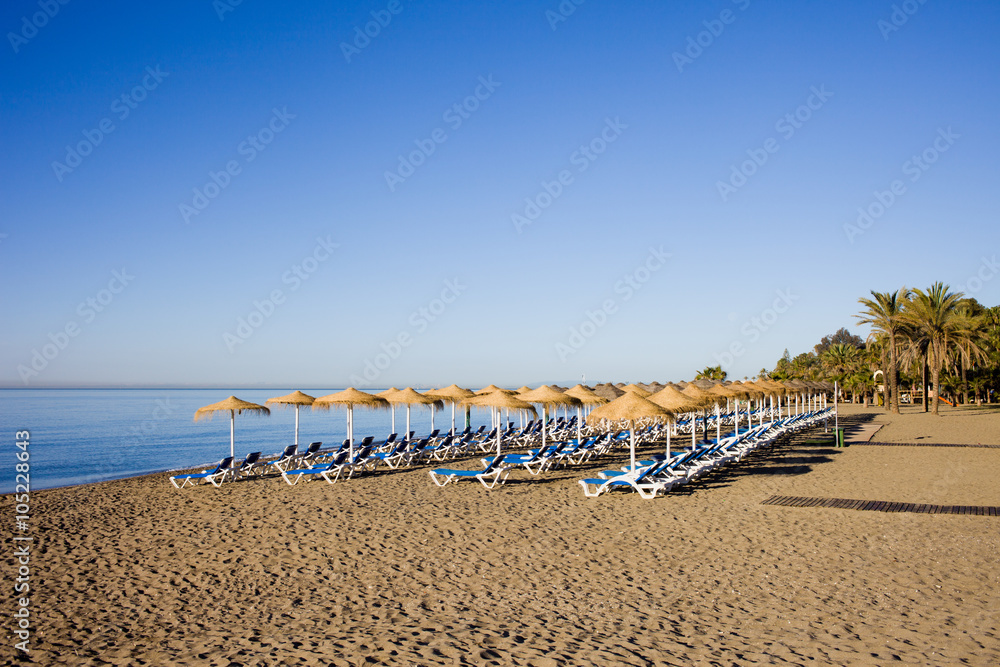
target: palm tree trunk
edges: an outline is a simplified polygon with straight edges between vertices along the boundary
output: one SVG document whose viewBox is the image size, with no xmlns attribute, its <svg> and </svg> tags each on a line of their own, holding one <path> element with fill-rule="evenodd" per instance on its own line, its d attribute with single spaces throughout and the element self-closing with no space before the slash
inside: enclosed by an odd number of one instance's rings
<svg viewBox="0 0 1000 667">
<path fill-rule="evenodd" d="M 895 338 L 891 337 L 889 341 L 890 347 L 890 376 L 887 380 L 887 384 L 890 388 L 891 408 L 891 413 L 900 414 L 899 391 L 898 362 L 896 352 L 896 347 Z"/>
<path fill-rule="evenodd" d="M 934 388 L 933 415 L 939 415 L 940 379 L 940 369 L 939 356 L 936 350 L 933 355 L 932 378 Z"/>
<path fill-rule="evenodd" d="M 927 385 L 928 363 L 927 354 L 926 351 L 923 355 L 922 376 L 922 389 L 921 387 L 922 395 L 922 408 L 924 413 L 928 413 L 928 398 Z"/>
<path fill-rule="evenodd" d="M 963 401 L 966 406 L 970 403 L 969 390 L 969 386 L 967 378 L 967 370 L 966 365 L 964 359 L 960 360 L 961 366 L 961 371 L 963 389 L 964 397 Z"/>
</svg>

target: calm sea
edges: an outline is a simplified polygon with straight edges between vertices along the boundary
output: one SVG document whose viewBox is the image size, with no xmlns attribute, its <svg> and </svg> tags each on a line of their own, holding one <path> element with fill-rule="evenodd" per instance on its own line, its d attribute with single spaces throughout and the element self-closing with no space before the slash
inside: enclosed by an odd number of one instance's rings
<svg viewBox="0 0 1000 667">
<path fill-rule="evenodd" d="M 0 389 L 0 460 L 8 463 L 0 468 L 0 493 L 12 493 L 15 485 L 15 433 L 24 429 L 30 432 L 30 483 L 34 490 L 124 478 L 150 473 L 207 466 L 230 454 L 230 413 L 219 413 L 210 421 L 193 422 L 194 412 L 201 407 L 221 401 L 234 392 L 223 389 Z M 253 451 L 275 454 L 294 441 L 295 409 L 272 407 L 270 416 L 237 415 L 235 427 L 235 454 L 240 458 Z M 346 438 L 346 409 L 313 412 L 309 407 L 300 408 L 299 448 L 319 440 L 329 447 Z M 354 410 L 354 431 L 356 441 L 369 434 L 382 439 L 391 432 L 391 412 L 360 409 Z M 411 410 L 411 430 L 424 435 L 431 431 L 431 410 L 415 405 Z M 259 404 L 293 390 L 236 390 L 238 398 Z M 451 406 L 436 412 L 435 427 L 447 432 L 451 422 Z M 471 416 L 473 427 L 489 423 L 489 412 L 473 409 Z M 401 433 L 405 430 L 406 408 L 396 408 L 396 430 Z M 335 389 L 302 390 L 319 397 L 339 390 Z M 464 428 L 464 414 L 460 408 L 456 416 L 458 428 Z"/>
</svg>

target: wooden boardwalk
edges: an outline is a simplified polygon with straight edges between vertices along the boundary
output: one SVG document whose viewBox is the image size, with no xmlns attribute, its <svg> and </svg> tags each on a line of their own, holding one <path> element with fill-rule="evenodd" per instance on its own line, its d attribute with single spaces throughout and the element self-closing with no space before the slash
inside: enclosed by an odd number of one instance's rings
<svg viewBox="0 0 1000 667">
<path fill-rule="evenodd" d="M 887 501 L 785 496 L 772 496 L 762 502 L 762 504 L 789 507 L 816 507 L 858 510 L 862 511 L 905 512 L 932 514 L 951 514 L 985 516 L 1000 516 L 1000 507 L 992 506 L 968 506 L 921 504 Z"/>
</svg>

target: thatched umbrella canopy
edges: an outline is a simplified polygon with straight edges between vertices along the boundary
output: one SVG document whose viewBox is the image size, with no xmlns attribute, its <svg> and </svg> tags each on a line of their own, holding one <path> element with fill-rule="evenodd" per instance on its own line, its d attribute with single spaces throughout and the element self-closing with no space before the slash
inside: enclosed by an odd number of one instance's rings
<svg viewBox="0 0 1000 667">
<path fill-rule="evenodd" d="M 534 414 L 536 414 L 532 405 L 511 394 L 501 390 L 497 390 L 486 394 L 480 394 L 467 398 L 462 401 L 462 405 L 471 405 L 490 408 L 498 411 L 505 408 L 509 409 L 529 411 Z M 502 430 L 500 426 L 500 420 L 496 418 L 497 428 L 496 426 L 497 453 L 499 456 L 501 449 L 501 440 Z"/>
<path fill-rule="evenodd" d="M 594 409 L 587 418 L 588 422 L 595 425 L 604 420 L 615 421 L 628 421 L 630 433 L 630 454 L 631 468 L 635 470 L 635 421 L 647 418 L 655 419 L 672 418 L 674 413 L 644 398 L 633 392 L 627 392 L 620 397 L 606 404 Z"/>
<path fill-rule="evenodd" d="M 593 392 L 599 396 L 606 399 L 610 402 L 624 394 L 625 392 L 609 383 L 595 385 Z"/>
<path fill-rule="evenodd" d="M 347 425 L 349 445 L 349 455 L 353 460 L 353 410 L 356 405 L 373 409 L 385 409 L 389 407 L 389 403 L 385 398 L 371 394 L 352 388 L 347 388 L 345 390 L 317 398 L 312 405 L 312 409 L 328 410 L 332 406 L 343 406 L 347 408 Z"/>
<path fill-rule="evenodd" d="M 521 394 L 526 393 L 532 391 L 532 389 L 526 385 L 524 385 L 515 391 L 517 394 Z"/>
<path fill-rule="evenodd" d="M 460 387 L 455 384 L 441 389 L 436 389 L 425 392 L 425 394 L 452 404 L 452 411 L 451 434 L 455 435 L 455 419 L 456 405 L 461 401 L 465 399 L 477 395 L 470 390 Z"/>
<path fill-rule="evenodd" d="M 410 431 L 410 418 L 411 406 L 415 404 L 422 405 L 429 405 L 433 407 L 439 406 L 444 407 L 439 398 L 427 396 L 421 394 L 410 387 L 403 389 L 399 390 L 387 396 L 382 396 L 392 405 L 406 405 L 406 437 L 403 439 L 408 439 Z"/>
<path fill-rule="evenodd" d="M 675 414 L 688 413 L 694 413 L 703 406 L 702 402 L 697 400 L 668 384 L 662 389 L 649 397 L 648 400 Z M 691 446 L 695 448 L 695 434 L 694 423 L 692 423 L 692 431 Z M 669 428 L 667 434 L 667 454 L 669 455 L 671 433 Z"/>
<path fill-rule="evenodd" d="M 266 404 L 269 405 L 275 404 L 281 407 L 295 406 L 295 438 L 294 443 L 297 447 L 299 443 L 299 408 L 303 405 L 311 405 L 316 398 L 297 390 L 284 396 L 276 397 L 267 399 Z"/>
<path fill-rule="evenodd" d="M 501 388 L 492 384 L 475 392 L 475 394 L 479 395 L 483 395 L 499 391 L 509 394 L 514 394 L 518 392 L 514 392 L 516 391 Z"/>
<path fill-rule="evenodd" d="M 593 391 L 580 384 L 578 384 L 564 392 L 565 394 L 579 399 L 584 404 L 604 404 L 610 402 L 609 399 L 599 396 Z"/>
<path fill-rule="evenodd" d="M 694 381 L 687 384 L 681 392 L 691 397 L 702 402 L 704 410 L 703 431 L 703 439 L 707 441 L 707 424 L 708 406 L 716 404 L 720 400 L 718 396 L 703 389 L 696 383 L 698 381 Z"/>
<path fill-rule="evenodd" d="M 582 401 L 579 399 L 546 385 L 543 385 L 533 390 L 517 396 L 519 399 L 526 402 L 539 404 L 543 406 L 542 423 L 542 447 L 545 447 L 546 435 L 546 411 L 548 407 L 559 406 L 581 405 Z"/>
<path fill-rule="evenodd" d="M 700 401 L 703 407 L 713 404 L 718 400 L 717 396 L 712 394 L 692 383 L 690 383 L 681 391 L 696 401 Z"/>
<path fill-rule="evenodd" d="M 651 394 L 650 392 L 636 384 L 632 383 L 633 384 L 629 384 L 622 388 L 624 391 L 629 392 L 635 393 L 641 397 L 646 398 Z"/>
<path fill-rule="evenodd" d="M 663 408 L 675 413 L 679 413 L 692 412 L 703 407 L 703 403 L 668 385 L 659 391 L 649 396 L 648 400 L 655 403 Z"/>
<path fill-rule="evenodd" d="M 232 395 L 224 400 L 201 408 L 196 411 L 194 417 L 194 421 L 199 421 L 203 419 L 210 419 L 218 412 L 229 412 L 231 419 L 231 437 L 230 441 L 231 447 L 230 457 L 235 457 L 234 450 L 235 416 L 244 412 L 269 415 L 270 411 L 267 407 L 241 400 Z"/>
</svg>

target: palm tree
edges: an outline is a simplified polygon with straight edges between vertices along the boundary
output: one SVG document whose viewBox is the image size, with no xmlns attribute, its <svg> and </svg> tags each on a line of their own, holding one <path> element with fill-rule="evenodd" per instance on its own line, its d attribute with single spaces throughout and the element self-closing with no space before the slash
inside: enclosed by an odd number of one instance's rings
<svg viewBox="0 0 1000 667">
<path fill-rule="evenodd" d="M 936 282 L 926 291 L 914 288 L 912 299 L 903 311 L 905 319 L 909 322 L 919 337 L 926 339 L 927 343 L 928 359 L 934 387 L 934 395 L 933 414 L 939 415 L 938 398 L 940 394 L 940 374 L 948 355 L 949 347 L 955 333 L 957 308 L 962 297 L 961 293 L 949 292 L 950 287 L 940 282 Z"/>
<path fill-rule="evenodd" d="M 702 370 L 697 372 L 695 379 L 724 380 L 727 378 L 727 372 L 723 370 L 721 365 L 713 367 L 708 366 Z"/>
<path fill-rule="evenodd" d="M 954 325 L 954 343 L 956 354 L 956 364 L 960 373 L 964 402 L 969 403 L 968 369 L 988 359 L 987 346 L 987 332 L 985 310 L 976 300 L 971 298 L 962 300 L 957 309 Z"/>
<path fill-rule="evenodd" d="M 833 380 L 843 380 L 845 376 L 849 375 L 857 369 L 861 354 L 857 348 L 846 343 L 835 343 L 825 350 L 822 361 Z"/>
<path fill-rule="evenodd" d="M 883 293 L 871 291 L 873 299 L 862 298 L 858 301 L 866 308 L 856 317 L 860 324 L 870 324 L 873 331 L 869 338 L 885 337 L 889 355 L 885 379 L 891 403 L 891 411 L 898 414 L 900 410 L 899 405 L 898 379 L 899 373 L 898 344 L 906 326 L 903 312 L 913 292 L 904 286 L 894 293 L 888 292 Z"/>
</svg>

